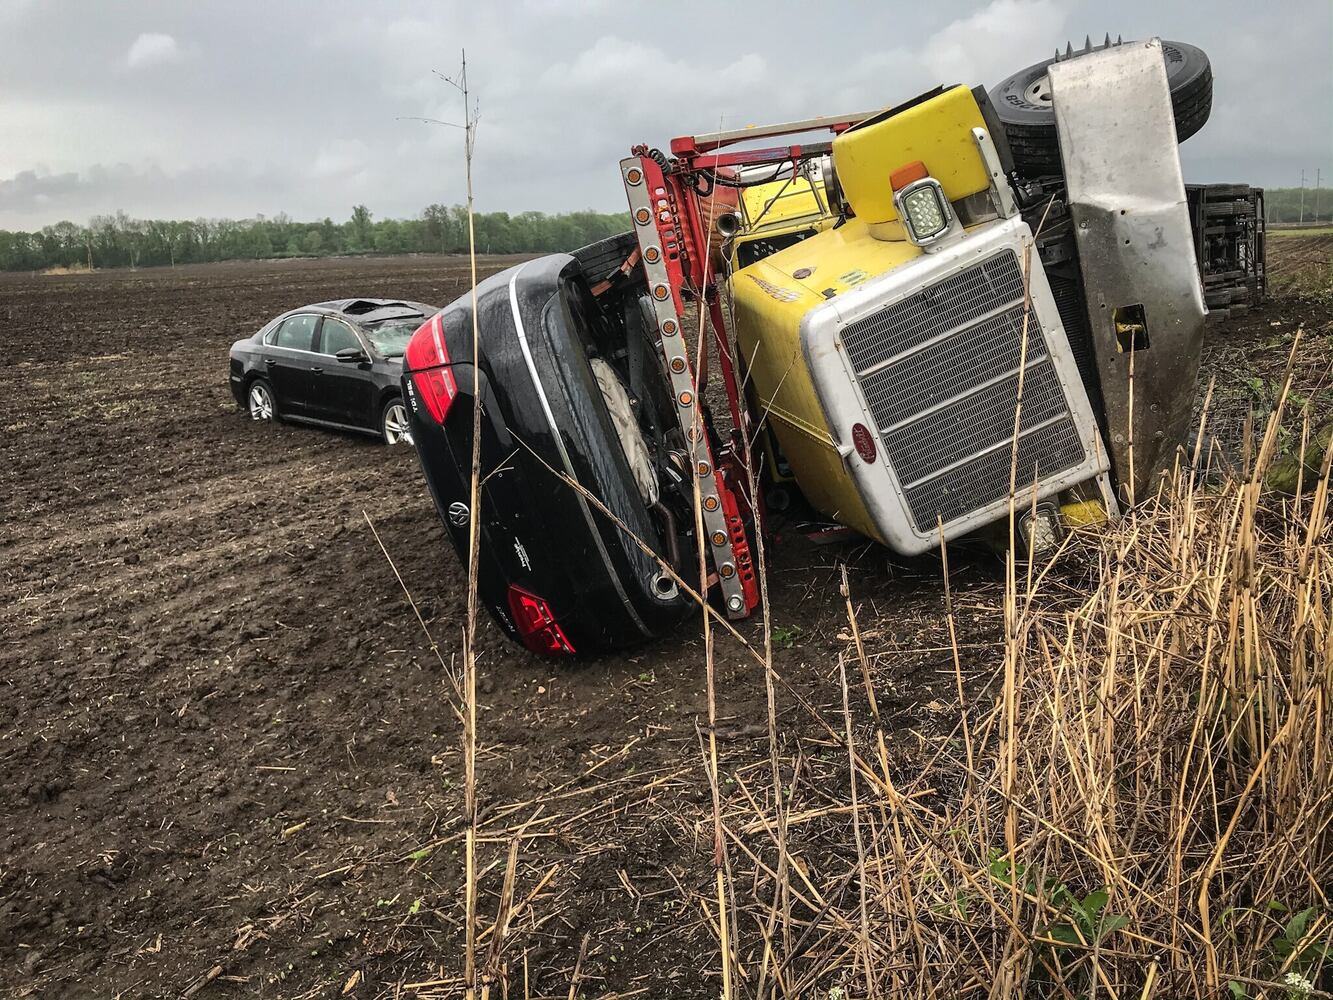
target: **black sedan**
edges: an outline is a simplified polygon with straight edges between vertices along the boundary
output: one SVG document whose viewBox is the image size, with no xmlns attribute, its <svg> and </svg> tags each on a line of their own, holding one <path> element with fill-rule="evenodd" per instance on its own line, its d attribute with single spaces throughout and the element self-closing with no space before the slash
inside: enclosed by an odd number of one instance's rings
<svg viewBox="0 0 1333 1000">
<path fill-rule="evenodd" d="M 283 419 L 373 434 L 389 445 L 411 440 L 409 420 L 401 395 L 402 355 L 411 336 L 436 307 L 420 303 L 381 299 L 349 299 L 312 304 L 279 315 L 254 335 L 234 343 L 230 350 L 230 386 L 238 404 L 255 420 Z"/>
<path fill-rule="evenodd" d="M 542 656 L 583 656 L 619 650 L 672 632 L 692 606 L 660 559 L 686 575 L 693 544 L 689 468 L 674 457 L 683 439 L 660 358 L 645 279 L 614 278 L 638 246 L 633 233 L 570 254 L 556 254 L 530 261 L 485 279 L 475 289 L 475 319 L 481 333 L 478 352 L 473 350 L 474 296 L 467 293 L 419 328 L 406 350 L 404 383 L 416 451 L 439 513 L 465 566 L 469 557 L 473 517 L 479 530 L 478 596 L 505 633 Z M 471 509 L 473 401 L 480 396 L 480 511 Z M 575 479 L 597 503 L 566 484 Z M 612 287 L 595 296 L 591 288 L 609 281 Z"/>
</svg>

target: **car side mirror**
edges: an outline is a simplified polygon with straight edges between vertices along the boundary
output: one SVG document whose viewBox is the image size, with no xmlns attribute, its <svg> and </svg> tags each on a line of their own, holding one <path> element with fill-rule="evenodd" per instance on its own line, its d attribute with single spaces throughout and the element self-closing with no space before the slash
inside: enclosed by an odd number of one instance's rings
<svg viewBox="0 0 1333 1000">
<path fill-rule="evenodd" d="M 355 347 L 349 347 L 336 352 L 335 357 L 338 362 L 351 364 L 367 362 L 370 360 L 367 354 L 359 348 Z"/>
</svg>

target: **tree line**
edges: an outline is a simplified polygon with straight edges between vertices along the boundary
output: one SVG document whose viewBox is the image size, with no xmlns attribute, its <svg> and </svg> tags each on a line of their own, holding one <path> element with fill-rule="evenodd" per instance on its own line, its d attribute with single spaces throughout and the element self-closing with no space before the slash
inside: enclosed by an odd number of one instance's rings
<svg viewBox="0 0 1333 1000">
<path fill-rule="evenodd" d="M 0 231 L 0 270 L 39 270 L 54 267 L 77 268 L 143 267 L 244 259 L 282 258 L 377 253 L 466 253 L 468 244 L 466 208 L 433 204 L 414 219 L 375 219 L 364 205 L 355 206 L 347 221 L 295 222 L 284 214 L 247 220 L 197 219 L 192 221 L 135 219 L 122 212 L 92 218 L 86 226 L 64 220 L 35 232 Z M 631 228 L 628 214 L 586 211 L 552 215 L 536 212 L 474 214 L 477 250 L 483 253 L 555 252 L 571 250 Z"/>
<path fill-rule="evenodd" d="M 1267 188 L 1265 192 L 1265 214 L 1269 222 L 1294 223 L 1301 221 L 1303 200 L 1303 216 L 1306 223 L 1333 220 L 1333 190 L 1328 189 L 1300 188 Z"/>
<path fill-rule="evenodd" d="M 297 222 L 284 215 L 251 219 L 146 220 L 133 218 L 122 212 L 94 217 L 86 226 L 64 220 L 34 232 L 0 230 L 0 270 L 14 271 L 85 267 L 102 268 L 154 266 L 246 259 L 309 257 L 350 254 L 465 253 L 468 246 L 466 209 L 433 203 L 414 219 L 376 219 L 364 205 L 355 206 L 347 221 Z M 505 212 L 479 213 L 474 216 L 478 251 L 484 253 L 558 252 L 571 250 L 630 228 L 628 214 L 589 211 L 551 215 L 532 211 L 514 215 Z M 1301 216 L 1299 188 L 1269 189 L 1265 192 L 1267 218 L 1273 222 L 1297 222 Z M 1333 189 L 1304 190 L 1305 221 L 1333 218 Z"/>
</svg>

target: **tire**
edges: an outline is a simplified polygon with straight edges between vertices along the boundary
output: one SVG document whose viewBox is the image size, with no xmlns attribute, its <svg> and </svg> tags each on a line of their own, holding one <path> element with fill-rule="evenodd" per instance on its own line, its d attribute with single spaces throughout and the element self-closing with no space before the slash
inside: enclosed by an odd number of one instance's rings
<svg viewBox="0 0 1333 1000">
<path fill-rule="evenodd" d="M 637 238 L 633 232 L 627 232 L 598 241 L 571 253 L 581 264 L 588 282 L 593 285 L 607 277 L 624 263 L 638 246 Z"/>
<path fill-rule="evenodd" d="M 1017 170 L 1022 175 L 1031 177 L 1061 174 L 1062 168 L 1053 107 L 1051 103 L 1047 69 L 1054 59 L 1048 59 L 1014 74 L 990 91 L 990 98 L 1006 134 Z M 1183 142 L 1199 131 L 1208 120 L 1212 104 L 1213 78 L 1208 57 L 1200 48 L 1184 43 L 1163 41 L 1162 46 L 1172 100 L 1178 142 Z M 1081 53 L 1073 53 L 1072 58 L 1100 49 L 1086 49 Z"/>
<path fill-rule="evenodd" d="M 267 379 L 260 377 L 252 380 L 247 387 L 246 394 L 246 410 L 251 419 L 257 421 L 271 421 L 277 419 L 279 415 L 276 404 L 276 399 L 271 386 Z"/>
<path fill-rule="evenodd" d="M 381 439 L 386 446 L 393 446 L 405 443 L 412 444 L 410 417 L 402 398 L 394 395 L 382 407 L 379 426 Z"/>
</svg>

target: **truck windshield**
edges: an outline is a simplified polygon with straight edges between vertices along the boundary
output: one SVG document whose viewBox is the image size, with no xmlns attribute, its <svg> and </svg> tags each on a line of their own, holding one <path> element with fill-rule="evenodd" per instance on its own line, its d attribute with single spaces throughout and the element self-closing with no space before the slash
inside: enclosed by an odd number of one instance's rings
<svg viewBox="0 0 1333 1000">
<path fill-rule="evenodd" d="M 365 334 L 377 352 L 386 358 L 401 358 L 411 337 L 422 323 L 422 316 L 410 316 L 389 319 L 373 324 L 367 324 L 364 328 Z"/>
</svg>

